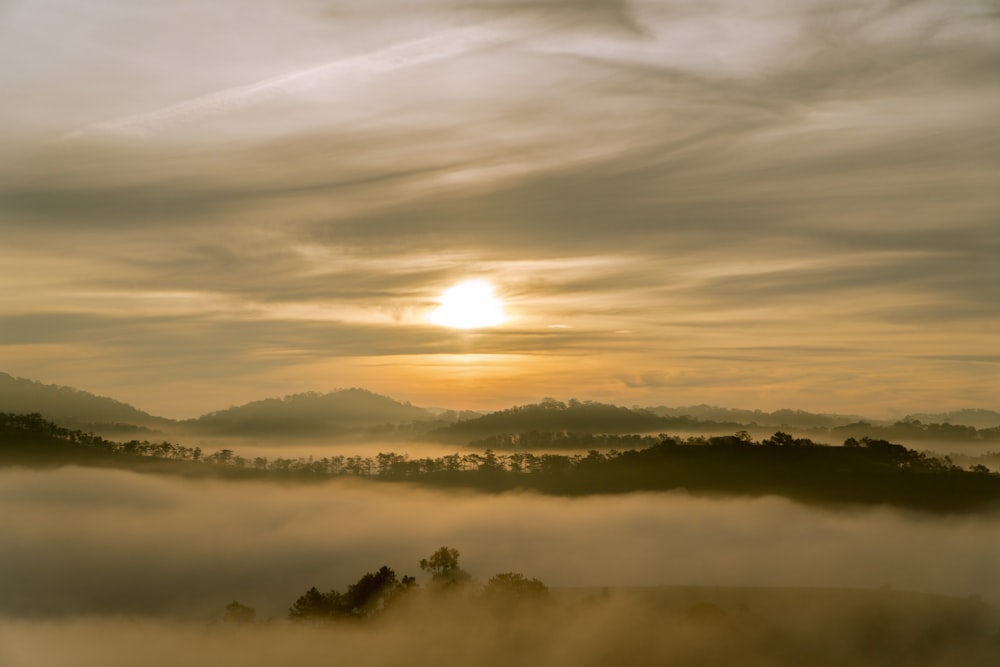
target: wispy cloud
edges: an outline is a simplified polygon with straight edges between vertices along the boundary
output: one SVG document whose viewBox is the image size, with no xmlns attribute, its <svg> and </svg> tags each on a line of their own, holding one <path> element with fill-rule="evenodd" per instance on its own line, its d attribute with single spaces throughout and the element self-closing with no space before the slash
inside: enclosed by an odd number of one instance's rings
<svg viewBox="0 0 1000 667">
<path fill-rule="evenodd" d="M 437 32 L 431 35 L 398 43 L 366 53 L 345 57 L 326 63 L 190 99 L 156 110 L 100 123 L 73 133 L 68 138 L 84 137 L 97 133 L 138 136 L 145 136 L 187 122 L 233 112 L 283 96 L 306 92 L 321 86 L 334 87 L 353 76 L 376 75 L 452 58 L 473 50 L 487 48 L 511 37 L 511 32 L 499 23 L 474 25 Z"/>
<path fill-rule="evenodd" d="M 944 371 L 928 356 L 989 355 L 988 333 L 997 323 L 997 126 L 1000 98 L 995 92 L 1000 23 L 986 2 L 833 3 L 643 2 L 448 3 L 304 3 L 287 10 L 253 4 L 241 16 L 242 34 L 261 44 L 255 52 L 209 39 L 213 10 L 183 5 L 206 23 L 189 22 L 191 50 L 171 48 L 142 13 L 134 27 L 151 41 L 142 58 L 128 58 L 117 14 L 79 16 L 78 29 L 106 44 L 107 53 L 82 50 L 65 13 L 20 14 L 17 44 L 35 59 L 0 58 L 0 87 L 7 81 L 4 133 L 44 106 L 54 128 L 80 131 L 70 140 L 53 143 L 17 136 L 15 157 L 0 161 L 0 255 L 11 290 L 0 301 L 19 353 L 5 354 L 6 370 L 33 377 L 40 350 L 24 355 L 32 337 L 66 343 L 72 330 L 82 345 L 104 349 L 107 379 L 134 366 L 136 349 L 195 369 L 206 357 L 175 341 L 197 329 L 206 349 L 233 348 L 266 396 L 279 354 L 253 362 L 255 345 L 277 350 L 282 326 L 300 358 L 351 368 L 364 356 L 469 353 L 531 355 L 535 374 L 568 381 L 570 367 L 595 395 L 624 401 L 669 400 L 670 388 L 634 378 L 674 377 L 676 393 L 688 392 L 700 370 L 729 400 L 771 409 L 804 399 L 797 369 L 814 368 L 814 397 L 846 402 L 828 409 L 859 412 L 869 391 L 833 370 L 838 366 L 894 382 L 909 372 L 931 373 L 921 402 L 959 396 L 957 383 L 993 387 L 964 363 Z M 448 284 L 469 277 L 492 279 L 520 318 L 496 330 L 478 332 L 472 349 L 420 321 L 419 315 Z M 65 50 L 30 49 L 26 36 L 56 29 Z M 727 393 L 757 374 L 770 389 Z M 101 338 L 103 317 L 129 335 Z M 44 316 L 66 323 L 65 336 L 45 330 Z M 170 27 L 189 18 L 170 8 L 161 18 Z M 762 350 L 761 341 L 780 343 L 788 354 Z M 83 96 L 75 80 L 92 82 L 92 97 Z M 48 382 L 79 383 L 84 378 L 47 376 Z M 30 76 L 46 89 L 14 85 Z M 416 366 L 404 394 L 420 386 Z M 182 318 L 211 322 L 184 330 Z M 996 391 L 967 393 L 988 403 Z M 154 294 L 194 294 L 180 302 Z"/>
</svg>

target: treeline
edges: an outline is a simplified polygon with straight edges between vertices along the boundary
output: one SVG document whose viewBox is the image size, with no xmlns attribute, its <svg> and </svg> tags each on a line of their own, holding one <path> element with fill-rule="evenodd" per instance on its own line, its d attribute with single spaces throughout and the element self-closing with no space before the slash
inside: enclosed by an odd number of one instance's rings
<svg viewBox="0 0 1000 667">
<path fill-rule="evenodd" d="M 966 471 L 947 459 L 930 456 L 881 439 L 850 438 L 841 446 L 823 445 L 779 431 L 758 442 L 745 431 L 726 436 L 678 438 L 664 435 L 644 448 L 568 454 L 493 451 L 416 458 L 390 452 L 370 457 L 338 455 L 320 458 L 244 458 L 226 448 L 204 456 L 199 449 L 164 443 L 138 442 L 114 443 L 95 436 L 58 427 L 36 415 L 0 415 L 0 458 L 13 463 L 87 463 L 138 467 L 165 472 L 245 478 L 304 480 L 354 476 L 386 481 L 405 481 L 446 488 L 471 488 L 491 492 L 527 490 L 560 495 L 676 490 L 706 493 L 753 495 L 775 494 L 807 502 L 887 504 L 938 511 L 958 511 L 981 508 L 1000 502 L 1000 476 L 979 464 Z"/>
<path fill-rule="evenodd" d="M 981 428 L 961 424 L 941 423 L 926 423 L 912 418 L 898 421 L 891 425 L 874 425 L 868 422 L 861 421 L 829 429 L 831 434 L 846 436 L 874 435 L 909 440 L 920 440 L 959 443 L 982 441 L 1000 441 L 1000 426 Z"/>
<path fill-rule="evenodd" d="M 0 460 L 10 463 L 86 463 L 134 458 L 197 462 L 203 460 L 203 451 L 197 447 L 193 448 L 167 442 L 156 443 L 147 441 L 131 440 L 124 442 L 111 441 L 89 432 L 65 428 L 47 420 L 37 413 L 22 414 L 0 413 Z"/>
<path fill-rule="evenodd" d="M 497 434 L 469 442 L 469 447 L 481 449 L 516 450 L 536 450 L 559 449 L 585 451 L 592 449 L 601 449 L 647 447 L 658 443 L 668 436 L 662 434 L 658 436 L 633 434 L 583 433 L 568 431 L 544 431 L 530 430 L 525 432 Z"/>
</svg>

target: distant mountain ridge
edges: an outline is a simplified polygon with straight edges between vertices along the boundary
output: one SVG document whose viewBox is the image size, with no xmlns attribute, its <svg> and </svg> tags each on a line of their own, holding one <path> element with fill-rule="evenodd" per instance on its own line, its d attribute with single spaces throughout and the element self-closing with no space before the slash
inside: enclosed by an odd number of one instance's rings
<svg viewBox="0 0 1000 667">
<path fill-rule="evenodd" d="M 529 432 L 627 434 L 684 432 L 720 434 L 773 428 L 828 435 L 839 442 L 845 438 L 869 436 L 902 439 L 906 441 L 933 440 L 945 441 L 1000 440 L 1000 413 L 983 409 L 967 409 L 932 415 L 914 414 L 899 422 L 875 421 L 854 416 L 812 413 L 787 409 L 770 412 L 706 406 L 626 408 L 617 405 L 571 399 L 565 403 L 551 398 L 485 414 L 459 409 L 426 409 L 357 387 L 323 393 L 307 392 L 259 400 L 181 421 L 155 416 L 123 402 L 66 386 L 50 385 L 0 372 L 0 413 L 38 413 L 52 421 L 71 428 L 80 428 L 110 437 L 128 437 L 129 432 L 157 432 L 220 436 L 305 436 L 416 437 L 428 435 L 435 440 L 466 443 L 488 437 Z"/>
<path fill-rule="evenodd" d="M 771 412 L 756 410 L 727 408 L 700 404 L 701 405 L 675 407 L 659 406 L 644 408 L 658 415 L 668 417 L 687 417 L 703 421 L 736 422 L 745 425 L 753 425 L 773 427 L 790 427 L 806 429 L 831 428 L 865 420 L 862 416 L 806 412 L 801 410 L 783 409 Z"/>
<path fill-rule="evenodd" d="M 993 428 L 1000 426 L 1000 412 L 983 409 L 964 409 L 942 413 L 917 413 L 908 415 L 903 421 L 916 420 L 926 423 L 949 423 L 959 425 L 971 426 L 978 429 Z"/>
</svg>

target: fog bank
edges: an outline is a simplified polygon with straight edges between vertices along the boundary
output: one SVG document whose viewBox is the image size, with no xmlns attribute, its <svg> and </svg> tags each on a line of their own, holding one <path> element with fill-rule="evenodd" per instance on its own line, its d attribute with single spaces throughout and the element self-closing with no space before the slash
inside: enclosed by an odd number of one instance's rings
<svg viewBox="0 0 1000 667">
<path fill-rule="evenodd" d="M 882 592 L 829 594 L 805 591 L 792 593 L 666 595 L 616 592 L 607 597 L 576 603 L 535 603 L 503 608 L 475 604 L 460 595 L 408 597 L 370 625 L 350 621 L 326 625 L 295 625 L 285 622 L 237 626 L 184 622 L 98 618 L 0 621 L 0 661 L 7 667 L 173 667 L 177 665 L 238 665 L 249 667 L 276 665 L 451 665 L 577 667 L 593 665 L 822 665 L 960 665 L 967 667 L 995 665 L 997 614 L 979 603 Z"/>
<path fill-rule="evenodd" d="M 310 586 L 339 589 L 385 563 L 401 574 L 420 574 L 416 562 L 443 544 L 460 549 L 464 568 L 483 580 L 500 571 L 519 571 L 553 586 L 721 585 L 890 587 L 1000 600 L 1000 583 L 993 574 L 1000 551 L 1000 517 L 994 515 L 942 518 L 885 509 L 831 511 L 808 508 L 780 499 L 708 499 L 668 493 L 557 499 L 529 494 L 487 495 L 438 491 L 352 480 L 299 486 L 252 482 L 195 481 L 101 469 L 67 468 L 52 471 L 0 470 L 0 540 L 6 546 L 0 554 L 0 615 L 42 615 L 130 613 L 210 617 L 235 598 L 266 615 L 283 616 L 294 599 Z"/>
</svg>

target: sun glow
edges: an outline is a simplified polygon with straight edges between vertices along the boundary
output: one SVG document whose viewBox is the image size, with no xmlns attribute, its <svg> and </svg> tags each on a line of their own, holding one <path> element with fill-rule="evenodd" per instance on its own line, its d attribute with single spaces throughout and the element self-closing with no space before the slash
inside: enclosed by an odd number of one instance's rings
<svg viewBox="0 0 1000 667">
<path fill-rule="evenodd" d="M 439 299 L 440 305 L 427 317 L 432 323 L 453 328 L 468 329 L 500 325 L 507 320 L 502 301 L 494 295 L 492 285 L 486 281 L 477 280 L 460 283 L 446 290 Z"/>
</svg>

